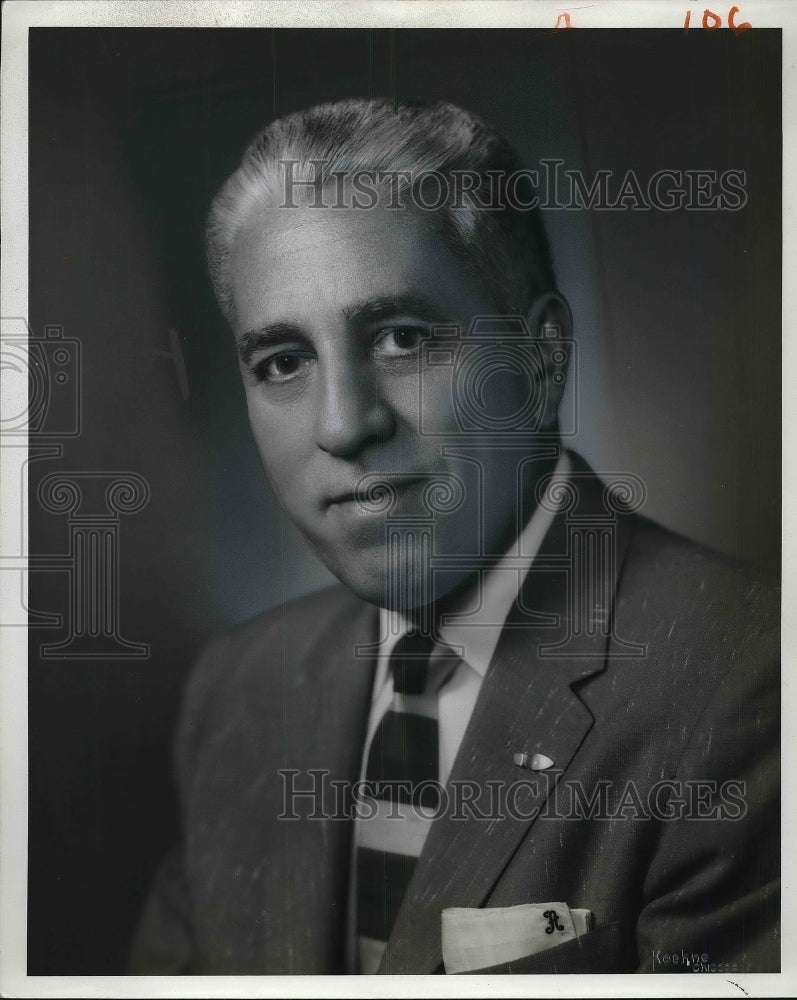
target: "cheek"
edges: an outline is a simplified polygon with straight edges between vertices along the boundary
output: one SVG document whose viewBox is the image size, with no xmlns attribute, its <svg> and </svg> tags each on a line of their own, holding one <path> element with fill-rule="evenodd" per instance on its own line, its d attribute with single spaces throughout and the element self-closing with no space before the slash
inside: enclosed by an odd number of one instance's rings
<svg viewBox="0 0 797 1000">
<path fill-rule="evenodd" d="M 409 379 L 395 390 L 393 394 L 394 409 L 403 416 L 405 424 L 421 438 L 443 434 L 456 434 L 459 430 L 453 399 L 453 369 L 446 366 L 426 367 L 420 378 Z"/>
<path fill-rule="evenodd" d="M 249 397 L 248 402 L 248 414 L 251 431 L 265 471 L 278 492 L 282 494 L 300 476 L 303 465 L 302 457 L 306 452 L 307 429 L 304 425 L 301 414 L 290 414 L 265 407 L 260 400 Z"/>
</svg>

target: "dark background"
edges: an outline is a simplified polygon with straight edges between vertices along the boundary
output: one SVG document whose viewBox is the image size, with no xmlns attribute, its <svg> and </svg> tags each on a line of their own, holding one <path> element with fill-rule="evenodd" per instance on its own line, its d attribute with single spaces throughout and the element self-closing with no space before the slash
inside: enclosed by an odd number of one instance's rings
<svg viewBox="0 0 797 1000">
<path fill-rule="evenodd" d="M 120 525 L 120 631 L 126 639 L 150 644 L 147 660 L 42 660 L 39 646 L 63 637 L 57 628 L 30 632 L 29 974 L 121 973 L 132 929 L 155 866 L 179 831 L 168 749 L 182 683 L 200 645 L 215 631 L 330 580 L 275 504 L 263 480 L 248 429 L 232 346 L 203 271 L 202 225 L 209 198 L 236 164 L 247 138 L 272 118 L 314 103 L 350 96 L 432 97 L 455 101 L 485 116 L 513 141 L 532 167 L 542 157 L 560 157 L 571 169 L 637 171 L 643 180 L 659 169 L 746 169 L 749 204 L 740 212 L 547 212 L 560 286 L 573 305 L 578 352 L 580 431 L 574 444 L 598 471 L 633 470 L 648 484 L 646 514 L 777 575 L 780 556 L 780 31 L 655 31 L 32 29 L 30 33 L 30 324 L 35 336 L 54 323 L 82 343 L 82 430 L 58 458 L 30 463 L 31 491 L 51 471 L 136 472 L 150 484 L 150 504 Z M 30 499 L 30 553 L 44 555 L 67 551 L 68 522 Z M 66 573 L 31 572 L 30 607 L 68 615 Z M 168 331 L 176 329 L 188 382 L 180 383 Z"/>
</svg>

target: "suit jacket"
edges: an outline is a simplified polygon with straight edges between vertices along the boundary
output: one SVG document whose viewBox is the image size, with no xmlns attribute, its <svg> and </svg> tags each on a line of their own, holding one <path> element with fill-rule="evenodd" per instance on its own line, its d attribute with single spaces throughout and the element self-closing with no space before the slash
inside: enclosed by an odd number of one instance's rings
<svg viewBox="0 0 797 1000">
<path fill-rule="evenodd" d="M 474 809 L 448 810 L 433 824 L 379 969 L 382 973 L 442 973 L 441 912 L 446 907 L 489 907 L 555 901 L 593 911 L 595 929 L 580 938 L 489 972 L 689 972 L 694 958 L 721 971 L 778 970 L 779 608 L 776 592 L 729 561 L 611 502 L 602 483 L 573 455 L 576 500 L 555 518 L 501 635 L 448 783 L 513 791 L 514 802 L 496 817 L 486 797 Z M 142 918 L 129 969 L 135 973 L 341 973 L 344 963 L 352 827 L 340 793 L 358 778 L 375 662 L 352 651 L 377 640 L 377 611 L 338 586 L 269 612 L 217 638 L 202 654 L 187 689 L 175 748 L 184 821 L 184 842 L 163 865 Z M 515 754 L 537 752 L 555 761 L 549 772 L 533 773 L 517 765 Z M 324 806 L 309 797 L 294 799 L 295 819 L 286 819 L 285 788 L 323 790 Z"/>
</svg>

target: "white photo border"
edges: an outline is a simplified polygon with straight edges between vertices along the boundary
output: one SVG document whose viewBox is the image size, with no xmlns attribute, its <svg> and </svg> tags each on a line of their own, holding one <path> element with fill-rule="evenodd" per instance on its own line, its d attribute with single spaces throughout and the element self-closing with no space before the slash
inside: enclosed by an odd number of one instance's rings
<svg viewBox="0 0 797 1000">
<path fill-rule="evenodd" d="M 0 995 L 12 997 L 277 997 L 485 996 L 586 997 L 789 995 L 797 994 L 797 960 L 784 933 L 781 974 L 614 976 L 409 977 L 230 977 L 26 976 L 27 768 L 27 630 L 13 627 L 0 634 L 0 988 Z M 2 73 L 2 317 L 28 315 L 27 154 L 28 28 L 33 27 L 377 27 L 486 27 L 553 28 L 566 11 L 573 28 L 682 28 L 687 10 L 695 21 L 707 6 L 726 9 L 730 6 L 685 0 L 596 0 L 589 3 L 553 3 L 546 0 L 397 0 L 293 3 L 288 0 L 176 0 L 27 2 L 10 0 L 3 5 Z M 782 632 L 783 664 L 783 830 L 786 835 L 797 824 L 797 769 L 793 766 L 797 696 L 791 675 L 797 644 L 797 460 L 784 430 L 797 424 L 797 335 L 792 332 L 797 314 L 797 283 L 784 279 L 782 307 L 783 337 L 783 605 Z M 797 274 L 797 6 L 793 0 L 738 0 L 740 21 L 783 30 L 783 276 Z M 0 467 L 0 498 L 2 510 L 0 554 L 12 551 L 11 526 L 19 524 L 25 498 L 5 467 Z M 792 925 L 797 860 L 784 835 L 782 855 L 784 932 Z M 27 405 L 22 386 L 2 397 L 3 413 L 20 413 Z"/>
</svg>

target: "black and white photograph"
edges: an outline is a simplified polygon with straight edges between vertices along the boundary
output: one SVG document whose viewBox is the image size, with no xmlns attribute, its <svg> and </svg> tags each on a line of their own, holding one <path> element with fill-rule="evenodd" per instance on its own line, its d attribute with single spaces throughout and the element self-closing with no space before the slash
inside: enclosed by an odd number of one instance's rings
<svg viewBox="0 0 797 1000">
<path fill-rule="evenodd" d="M 791 724 L 788 672 L 793 641 L 794 471 L 783 430 L 794 416 L 793 272 L 796 11 L 785 3 L 596 3 L 497 3 L 8 3 L 3 7 L 2 592 L 2 995 L 101 996 L 366 995 L 789 995 L 795 982 L 788 938 Z"/>
</svg>

